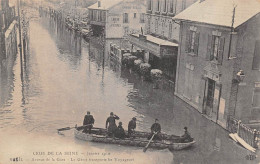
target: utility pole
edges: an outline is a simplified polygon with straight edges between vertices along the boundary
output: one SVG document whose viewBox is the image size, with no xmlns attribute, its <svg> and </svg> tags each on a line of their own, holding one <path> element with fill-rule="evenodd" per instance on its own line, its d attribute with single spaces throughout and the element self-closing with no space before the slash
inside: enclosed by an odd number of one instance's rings
<svg viewBox="0 0 260 164">
<path fill-rule="evenodd" d="M 21 78 L 23 78 L 23 68 L 22 53 L 22 37 L 21 34 L 22 36 L 21 31 L 20 14 L 20 0 L 17 0 L 18 15 L 18 21 L 19 35 L 19 45 L 18 45 L 20 53 L 20 58 L 21 72 Z"/>
<path fill-rule="evenodd" d="M 229 46 L 228 59 L 234 59 L 233 68 L 233 78 L 231 86 L 230 97 L 229 109 L 228 120 L 228 127 L 229 127 L 231 116 L 234 117 L 235 117 L 237 101 L 237 98 L 239 86 L 239 82 L 238 82 L 233 79 L 236 79 L 237 71 L 240 65 L 239 59 L 237 58 L 239 53 L 237 46 L 236 47 L 236 57 L 232 57 L 230 56 L 232 44 L 232 36 L 234 33 L 234 28 L 235 14 L 237 5 L 235 6 L 234 4 L 232 19 L 231 29 L 230 38 Z M 238 59 L 235 59 L 236 58 Z"/>
<path fill-rule="evenodd" d="M 234 31 L 234 27 L 235 15 L 237 5 L 235 6 L 234 6 L 233 10 L 232 21 L 231 28 L 230 39 L 229 44 L 228 59 L 232 58 L 230 56 L 231 51 L 232 39 Z"/>
</svg>

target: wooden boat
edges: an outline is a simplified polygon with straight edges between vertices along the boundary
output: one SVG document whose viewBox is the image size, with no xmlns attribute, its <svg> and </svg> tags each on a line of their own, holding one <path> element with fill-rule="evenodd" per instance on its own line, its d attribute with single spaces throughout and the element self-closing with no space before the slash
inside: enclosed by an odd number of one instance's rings
<svg viewBox="0 0 260 164">
<path fill-rule="evenodd" d="M 87 134 L 82 132 L 82 129 L 78 128 L 75 128 L 74 133 L 75 137 L 81 140 L 111 144 L 115 144 L 140 147 L 145 147 L 149 141 L 147 138 L 150 134 L 151 133 L 136 131 L 134 134 L 134 138 L 129 138 L 121 139 L 108 137 L 106 134 L 106 129 L 98 128 L 93 128 L 92 130 L 92 134 Z M 151 142 L 149 147 L 159 149 L 164 149 L 168 148 L 170 150 L 179 150 L 187 148 L 195 144 L 195 141 L 193 140 L 189 142 L 183 142 L 181 138 L 178 136 L 172 135 L 162 134 L 162 141 L 153 141 Z"/>
</svg>

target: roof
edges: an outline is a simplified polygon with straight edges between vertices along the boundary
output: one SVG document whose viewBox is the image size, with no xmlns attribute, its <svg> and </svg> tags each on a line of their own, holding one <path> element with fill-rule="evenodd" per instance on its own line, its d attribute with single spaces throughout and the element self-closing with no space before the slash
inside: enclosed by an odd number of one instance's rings
<svg viewBox="0 0 260 164">
<path fill-rule="evenodd" d="M 230 27 L 232 23 L 233 10 L 236 5 L 234 27 L 235 28 L 239 26 L 247 21 L 251 18 L 256 15 L 260 12 L 260 0 L 206 0 L 202 2 L 197 2 L 192 5 L 185 10 L 174 17 L 173 19 L 180 20 L 185 20 L 203 23 L 223 26 Z"/>
<path fill-rule="evenodd" d="M 178 47 L 178 44 L 165 40 L 155 37 L 151 35 L 145 35 L 147 40 L 153 43 L 163 46 L 171 46 Z M 139 34 L 130 34 L 136 37 L 139 37 Z"/>
<path fill-rule="evenodd" d="M 110 8 L 123 1 L 124 0 L 99 0 L 100 2 L 100 7 L 98 7 L 98 2 L 94 4 L 87 8 L 90 9 L 95 9 L 106 10 Z"/>
</svg>

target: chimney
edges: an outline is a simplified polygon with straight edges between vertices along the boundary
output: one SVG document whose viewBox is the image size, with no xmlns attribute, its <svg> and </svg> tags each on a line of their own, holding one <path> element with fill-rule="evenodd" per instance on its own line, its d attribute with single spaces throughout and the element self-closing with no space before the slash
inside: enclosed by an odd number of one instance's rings
<svg viewBox="0 0 260 164">
<path fill-rule="evenodd" d="M 101 1 L 98 1 L 98 8 L 101 7 Z"/>
</svg>

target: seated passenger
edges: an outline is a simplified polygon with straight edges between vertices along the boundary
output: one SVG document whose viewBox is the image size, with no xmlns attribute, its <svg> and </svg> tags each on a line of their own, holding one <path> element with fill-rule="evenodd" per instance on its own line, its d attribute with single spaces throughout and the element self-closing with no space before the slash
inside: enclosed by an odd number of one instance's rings
<svg viewBox="0 0 260 164">
<path fill-rule="evenodd" d="M 135 129 L 136 129 L 136 119 L 134 116 L 130 122 L 129 120 L 128 129 L 128 137 L 132 137 Z"/>
<path fill-rule="evenodd" d="M 124 139 L 126 136 L 124 128 L 122 126 L 122 122 L 119 122 L 119 124 L 115 133 L 115 137 L 120 139 Z"/>
</svg>

